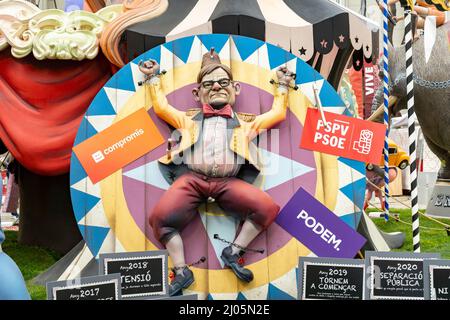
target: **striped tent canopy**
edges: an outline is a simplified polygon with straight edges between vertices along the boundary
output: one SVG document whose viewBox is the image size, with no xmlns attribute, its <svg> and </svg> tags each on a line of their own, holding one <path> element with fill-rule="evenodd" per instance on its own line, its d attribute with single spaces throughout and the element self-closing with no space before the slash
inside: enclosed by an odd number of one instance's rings
<svg viewBox="0 0 450 320">
<path fill-rule="evenodd" d="M 354 68 L 360 71 L 365 61 L 369 62 L 378 55 L 378 26 L 373 22 L 360 15 L 329 0 L 185 0 L 181 1 L 169 0 L 168 8 L 163 14 L 156 18 L 133 25 L 126 30 L 127 52 L 129 61 L 146 51 L 160 44 L 190 35 L 217 33 L 242 35 L 262 40 L 281 47 L 291 52 L 315 68 L 337 89 L 341 76 L 351 56 Z M 184 49 L 189 53 L 189 48 Z"/>
</svg>

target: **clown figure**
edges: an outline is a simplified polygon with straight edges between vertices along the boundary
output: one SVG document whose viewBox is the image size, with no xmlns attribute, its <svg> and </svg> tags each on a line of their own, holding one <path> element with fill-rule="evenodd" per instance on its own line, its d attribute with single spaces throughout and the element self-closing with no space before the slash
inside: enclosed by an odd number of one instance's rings
<svg viewBox="0 0 450 320">
<path fill-rule="evenodd" d="M 198 86 L 193 89 L 194 100 L 200 103 L 202 107 L 183 112 L 169 105 L 158 77 L 159 67 L 156 61 L 150 60 L 139 64 L 139 69 L 146 75 L 145 88 L 150 96 L 155 114 L 176 129 L 182 136 L 177 149 L 169 151 L 159 162 L 162 173 L 171 184 L 170 188 L 164 193 L 149 216 L 149 222 L 157 239 L 166 247 L 174 265 L 174 277 L 169 288 L 169 295 L 177 295 L 194 282 L 194 276 L 185 261 L 183 241 L 179 232 L 196 216 L 199 205 L 207 201 L 214 201 L 227 213 L 238 214 L 243 221 L 242 228 L 232 244 L 223 250 L 221 256 L 225 266 L 230 268 L 241 281 L 249 282 L 253 280 L 253 273 L 242 265 L 242 256 L 250 243 L 273 222 L 279 212 L 280 208 L 267 193 L 252 185 L 261 169 L 257 155 L 257 147 L 251 141 L 263 130 L 272 128 L 285 119 L 290 83 L 296 76 L 285 67 L 279 68 L 276 73 L 278 78 L 271 110 L 261 115 L 235 112 L 233 108 L 236 96 L 240 94 L 240 84 L 233 80 L 233 75 L 229 67 L 221 63 L 219 56 L 212 50 L 203 56 L 201 69 L 197 78 Z"/>
</svg>

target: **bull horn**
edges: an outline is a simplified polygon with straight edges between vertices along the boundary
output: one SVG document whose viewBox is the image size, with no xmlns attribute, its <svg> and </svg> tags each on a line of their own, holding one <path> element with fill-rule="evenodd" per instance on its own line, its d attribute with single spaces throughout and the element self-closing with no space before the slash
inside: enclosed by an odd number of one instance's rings
<svg viewBox="0 0 450 320">
<path fill-rule="evenodd" d="M 375 121 L 375 119 L 376 119 L 384 113 L 384 104 L 385 103 L 381 104 L 380 105 L 377 109 L 367 120 L 371 121 Z M 398 101 L 398 97 L 394 96 L 390 96 L 388 102 L 388 106 L 389 110 L 392 106 L 394 106 L 397 101 Z"/>
</svg>

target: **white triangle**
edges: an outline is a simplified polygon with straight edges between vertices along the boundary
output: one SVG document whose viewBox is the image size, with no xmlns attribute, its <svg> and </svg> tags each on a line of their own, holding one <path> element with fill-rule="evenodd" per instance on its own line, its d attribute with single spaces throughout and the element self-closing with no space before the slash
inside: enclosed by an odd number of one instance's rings
<svg viewBox="0 0 450 320">
<path fill-rule="evenodd" d="M 186 63 L 191 63 L 195 62 L 202 61 L 202 56 L 203 58 L 202 52 L 202 48 L 203 46 L 200 40 L 197 36 L 194 36 L 194 38 L 190 52 Z"/>
<path fill-rule="evenodd" d="M 317 104 L 314 93 L 314 86 L 317 88 L 318 96 L 320 96 L 320 92 L 322 88 L 324 80 L 325 79 L 321 79 L 316 81 L 304 83 L 298 85 L 301 91 L 310 101 L 312 103 L 315 105 Z"/>
<path fill-rule="evenodd" d="M 363 174 L 357 170 L 351 167 L 338 159 L 339 171 L 339 189 L 349 184 L 364 178 L 365 179 L 366 178 L 365 174 Z M 345 172 L 346 174 L 348 171 L 348 176 L 350 176 L 350 178 L 347 177 L 342 174 L 342 179 L 341 176 L 341 172 Z"/>
<path fill-rule="evenodd" d="M 276 153 L 271 152 L 261 148 L 261 155 L 263 160 L 262 175 L 264 175 L 264 190 L 269 190 L 288 181 L 289 181 L 314 170 L 314 169 L 291 159 L 282 156 Z"/>
<path fill-rule="evenodd" d="M 280 290 L 286 293 L 296 299 L 297 299 L 297 288 L 296 269 L 294 268 L 281 277 L 271 282 L 271 284 L 278 288 Z"/>
<path fill-rule="evenodd" d="M 116 115 L 97 115 L 95 116 L 86 116 L 86 118 L 89 122 L 96 130 L 98 132 L 100 132 L 109 127 L 113 122 L 116 117 Z"/>
<path fill-rule="evenodd" d="M 297 62 L 297 58 L 293 58 L 292 60 L 287 61 L 286 65 L 289 71 L 294 72 L 292 73 L 296 73 Z"/>
<path fill-rule="evenodd" d="M 268 292 L 268 284 L 265 284 L 265 285 L 252 289 L 245 291 L 243 291 L 241 292 L 247 300 L 267 300 Z"/>
<path fill-rule="evenodd" d="M 130 64 L 132 75 L 134 85 L 137 90 L 139 87 L 138 83 L 144 80 L 144 75 L 139 69 L 138 65 L 132 62 Z"/>
<path fill-rule="evenodd" d="M 339 189 L 340 189 L 345 186 L 346 186 L 354 181 L 353 177 L 352 176 L 352 169 L 344 163 L 338 161 L 338 169 L 339 175 L 338 179 L 339 179 L 338 185 Z"/>
<path fill-rule="evenodd" d="M 104 212 L 104 210 L 102 200 L 100 200 L 86 215 L 77 222 L 80 225 L 91 226 L 107 228 L 111 228 L 108 220 Z"/>
<path fill-rule="evenodd" d="M 131 91 L 113 88 L 105 87 L 104 88 L 110 102 L 117 114 L 119 113 L 126 103 L 135 93 L 134 91 Z"/>
<path fill-rule="evenodd" d="M 174 64 L 173 61 L 173 53 L 169 50 L 163 45 L 161 45 L 160 68 L 161 71 L 164 70 L 168 71 L 173 69 Z"/>
<path fill-rule="evenodd" d="M 199 210 L 201 216 L 201 220 L 206 230 L 211 244 L 215 252 L 217 258 L 223 269 L 224 263 L 220 257 L 222 252 L 225 247 L 230 245 L 217 239 L 214 239 L 214 235 L 218 234 L 220 238 L 224 239 L 232 243 L 236 235 L 236 231 L 238 226 L 238 221 L 233 217 L 229 215 L 225 215 L 217 211 L 222 211 L 217 207 L 209 212 L 205 212 L 202 206 Z"/>
<path fill-rule="evenodd" d="M 335 215 L 340 216 L 346 215 L 348 214 L 352 214 L 356 211 L 359 211 L 358 207 L 342 192 L 338 190 L 338 194 L 335 208 L 333 211 Z"/>
<path fill-rule="evenodd" d="M 210 296 L 211 294 L 213 300 L 236 300 L 238 295 L 238 293 L 210 293 Z"/>
<path fill-rule="evenodd" d="M 158 160 L 150 162 L 129 171 L 123 173 L 123 175 L 138 181 L 140 181 L 158 188 L 165 190 L 169 189 L 170 186 L 163 176 L 159 168 L 158 164 Z"/>
<path fill-rule="evenodd" d="M 364 178 L 365 180 L 366 176 L 367 175 L 363 174 L 357 170 L 352 168 L 352 172 L 353 182 L 355 182 L 359 180 Z"/>
<path fill-rule="evenodd" d="M 228 39 L 224 45 L 219 53 L 219 56 L 222 62 L 230 60 L 230 51 L 231 53 L 230 46 L 230 40 Z"/>
<path fill-rule="evenodd" d="M 257 64 L 261 67 L 268 70 L 271 70 L 269 56 L 267 46 L 267 44 L 265 44 L 262 46 L 256 51 L 258 55 L 258 59 Z"/>
<path fill-rule="evenodd" d="M 70 186 L 72 188 L 81 192 L 86 193 L 95 197 L 100 198 L 101 198 L 100 189 L 100 185 L 99 183 L 93 184 L 91 180 L 87 177 Z"/>
</svg>

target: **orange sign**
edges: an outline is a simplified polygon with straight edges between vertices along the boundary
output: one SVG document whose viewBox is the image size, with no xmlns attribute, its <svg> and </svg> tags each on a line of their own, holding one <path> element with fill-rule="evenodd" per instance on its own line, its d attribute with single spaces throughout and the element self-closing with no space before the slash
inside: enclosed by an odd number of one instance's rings
<svg viewBox="0 0 450 320">
<path fill-rule="evenodd" d="M 164 143 L 164 139 L 158 130 L 156 126 L 144 108 L 143 108 L 112 125 L 108 128 L 86 140 L 74 147 L 73 150 L 93 183 L 96 183 L 133 161 L 144 155 L 155 148 Z"/>
</svg>

